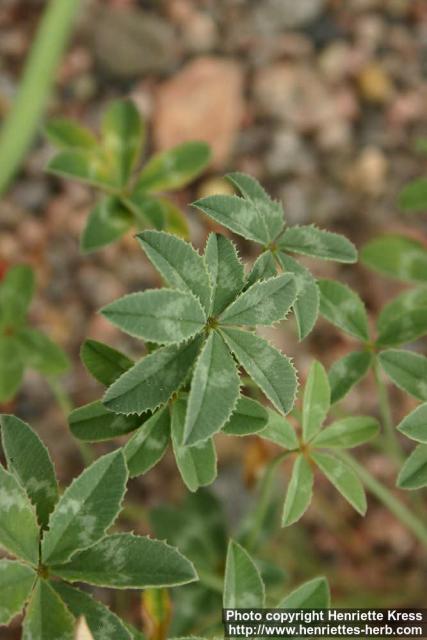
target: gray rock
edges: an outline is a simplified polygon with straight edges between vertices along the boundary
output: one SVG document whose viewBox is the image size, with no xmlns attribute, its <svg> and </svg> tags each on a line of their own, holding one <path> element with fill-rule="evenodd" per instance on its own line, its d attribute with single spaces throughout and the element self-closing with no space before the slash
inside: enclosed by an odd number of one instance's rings
<svg viewBox="0 0 427 640">
<path fill-rule="evenodd" d="M 320 14 L 324 8 L 325 4 L 325 0 L 263 0 L 259 2 L 254 14 L 255 25 L 261 32 L 275 32 L 280 29 L 287 28 L 291 29 L 300 27 L 315 20 Z"/>
</svg>

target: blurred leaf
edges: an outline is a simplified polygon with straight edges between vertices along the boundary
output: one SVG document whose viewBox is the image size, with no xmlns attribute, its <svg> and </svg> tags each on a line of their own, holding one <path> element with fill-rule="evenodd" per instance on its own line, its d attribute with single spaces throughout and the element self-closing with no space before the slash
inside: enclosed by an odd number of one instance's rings
<svg viewBox="0 0 427 640">
<path fill-rule="evenodd" d="M 27 608 L 23 626 L 22 640 L 69 640 L 74 640 L 74 634 L 75 622 L 73 617 L 61 599 L 48 582 L 39 578 L 33 591 Z"/>
<path fill-rule="evenodd" d="M 18 390 L 22 382 L 24 370 L 19 342 L 13 336 L 4 336 L 0 335 L 0 402 L 6 402 L 12 399 Z"/>
<path fill-rule="evenodd" d="M 32 269 L 26 265 L 17 265 L 8 269 L 0 283 L 0 328 L 5 328 L 14 331 L 25 323 L 27 314 L 34 292 L 35 281 Z"/>
<path fill-rule="evenodd" d="M 210 148 L 206 143 L 200 142 L 186 142 L 166 151 L 154 155 L 148 162 L 141 173 L 136 186 L 137 191 L 159 192 L 181 188 L 190 182 L 199 175 L 207 166 L 210 160 Z"/>
<path fill-rule="evenodd" d="M 296 226 L 287 228 L 278 243 L 280 249 L 284 251 L 288 251 L 328 260 L 332 260 L 345 263 L 353 263 L 357 261 L 357 252 L 355 247 L 348 239 L 341 235 L 327 231 L 319 229 L 313 225 L 308 226 Z"/>
<path fill-rule="evenodd" d="M 404 464 L 398 476 L 397 485 L 399 488 L 411 490 L 422 488 L 427 486 L 427 444 L 419 444 L 407 459 Z"/>
<path fill-rule="evenodd" d="M 167 589 L 148 589 L 143 592 L 141 598 L 144 623 L 144 627 L 150 640 L 164 640 L 167 636 L 168 631 L 172 615 L 172 608 L 169 595 Z"/>
<path fill-rule="evenodd" d="M 357 446 L 366 442 L 376 436 L 379 431 L 379 424 L 377 420 L 368 416 L 359 416 L 355 417 L 351 417 L 343 418 L 336 421 L 317 434 L 312 443 L 313 447 L 327 448 L 331 447 L 342 448 L 349 448 Z"/>
<path fill-rule="evenodd" d="M 238 255 L 235 245 L 229 239 L 222 235 L 211 233 L 208 238 L 205 250 L 205 260 L 210 279 L 212 291 L 212 296 L 210 312 L 214 316 L 221 312 L 233 301 L 243 288 L 244 282 L 244 267 Z"/>
<path fill-rule="evenodd" d="M 100 201 L 90 213 L 80 239 L 80 248 L 83 253 L 89 253 L 112 243 L 120 238 L 131 229 L 134 224 L 134 218 L 118 197 L 108 196 Z"/>
<path fill-rule="evenodd" d="M 229 328 L 221 330 L 227 344 L 237 359 L 254 381 L 278 410 L 285 414 L 292 409 L 295 399 L 297 384 L 296 374 L 291 361 L 262 338 L 252 333 L 238 329 Z"/>
<path fill-rule="evenodd" d="M 240 383 L 238 371 L 234 360 L 221 335 L 216 332 L 211 332 L 200 353 L 194 368 L 188 400 L 184 432 L 184 444 L 193 445 L 205 440 L 221 430 L 224 425 L 229 419 L 235 407 L 240 394 Z"/>
<path fill-rule="evenodd" d="M 313 484 L 314 478 L 312 469 L 310 463 L 303 455 L 299 455 L 294 464 L 290 481 L 288 487 L 284 507 L 282 519 L 282 526 L 286 527 L 298 521 L 304 514 L 311 502 L 313 490 Z"/>
<path fill-rule="evenodd" d="M 427 288 L 421 287 L 417 287 L 405 291 L 383 307 L 377 321 L 377 328 L 380 333 L 387 328 L 391 323 L 401 316 L 405 316 L 407 313 L 420 308 L 427 310 Z"/>
<path fill-rule="evenodd" d="M 26 366 L 34 369 L 47 376 L 55 376 L 64 373 L 70 366 L 70 361 L 64 351 L 46 335 L 38 330 L 28 328 L 20 331 L 16 338 L 19 343 L 21 350 L 21 354 Z"/>
<path fill-rule="evenodd" d="M 411 282 L 427 282 L 427 249 L 423 244 L 411 238 L 394 234 L 380 236 L 367 243 L 363 248 L 361 252 L 361 261 L 368 267 L 385 275 L 401 280 Z"/>
<path fill-rule="evenodd" d="M 262 404 L 248 397 L 242 396 L 238 399 L 237 405 L 230 418 L 222 430 L 226 435 L 243 436 L 258 433 L 266 427 L 268 420 L 268 413 Z"/>
<path fill-rule="evenodd" d="M 2 442 L 9 471 L 15 475 L 26 491 L 31 501 L 36 507 L 39 524 L 45 527 L 48 523 L 49 515 L 53 509 L 58 498 L 58 487 L 54 467 L 48 451 L 38 436 L 29 425 L 13 415 L 1 415 L 0 419 Z"/>
<path fill-rule="evenodd" d="M 320 313 L 328 320 L 343 331 L 364 342 L 369 340 L 369 333 L 367 313 L 364 305 L 358 294 L 345 285 L 341 283 L 331 280 L 322 279 L 317 282 L 320 290 Z"/>
<path fill-rule="evenodd" d="M 267 409 L 268 417 L 268 422 L 266 426 L 259 435 L 263 438 L 271 441 L 286 449 L 294 450 L 299 448 L 299 443 L 294 429 L 292 426 L 284 417 L 272 410 Z"/>
<path fill-rule="evenodd" d="M 83 343 L 80 353 L 82 361 L 86 368 L 93 377 L 104 385 L 109 386 L 119 377 L 130 368 L 134 365 L 133 361 L 125 355 L 118 351 L 96 340 L 88 339 Z"/>
<path fill-rule="evenodd" d="M 331 367 L 328 374 L 331 391 L 331 403 L 333 404 L 341 400 L 368 372 L 373 362 L 373 354 L 367 351 L 353 352 L 336 361 Z"/>
<path fill-rule="evenodd" d="M 37 577 L 35 572 L 28 566 L 15 561 L 4 559 L 0 559 L 0 600 L 1 604 L 0 613 L 0 625 L 8 625 L 16 615 L 20 613 L 29 597 L 33 585 Z"/>
<path fill-rule="evenodd" d="M 172 421 L 171 428 L 173 448 L 177 465 L 184 483 L 190 491 L 196 491 L 199 487 L 211 484 L 214 480 L 217 474 L 217 461 L 215 448 L 212 439 L 207 440 L 194 446 L 186 446 L 182 444 L 184 437 L 184 430 L 186 411 L 187 409 L 185 400 L 178 400 L 173 403 L 172 410 Z"/>
<path fill-rule="evenodd" d="M 73 435 L 78 439 L 85 442 L 100 442 L 112 439 L 123 435 L 133 431 L 141 426 L 147 416 L 129 415 L 116 414 L 106 409 L 100 401 L 96 401 L 89 404 L 85 405 L 73 410 L 69 415 L 68 420 L 70 429 Z"/>
<path fill-rule="evenodd" d="M 376 343 L 380 347 L 388 347 L 399 346 L 403 344 L 412 342 L 423 335 L 427 334 L 427 306 L 423 308 L 408 310 L 402 315 L 392 318 L 389 316 L 388 322 L 383 318 L 382 325 Z"/>
<path fill-rule="evenodd" d="M 306 582 L 280 601 L 276 608 L 285 609 L 324 609 L 330 607 L 330 594 L 327 580 L 323 577 L 319 577 Z"/>
<path fill-rule="evenodd" d="M 367 508 L 365 492 L 362 483 L 351 467 L 347 463 L 342 460 L 323 453 L 313 452 L 312 457 L 321 470 L 328 479 L 343 496 L 361 515 L 365 514 Z"/>
<path fill-rule="evenodd" d="M 305 442 L 310 441 L 319 431 L 328 413 L 330 406 L 330 390 L 328 377 L 322 364 L 318 361 L 314 361 L 311 366 L 306 383 L 304 392 L 302 418 L 303 436 Z"/>
<path fill-rule="evenodd" d="M 105 156 L 98 151 L 84 151 L 80 149 L 68 149 L 60 152 L 51 159 L 47 165 L 46 170 L 51 173 L 64 178 L 74 179 L 102 189 L 116 188 L 114 178 L 111 174 L 112 169 L 109 162 Z"/>
<path fill-rule="evenodd" d="M 263 608 L 265 599 L 265 592 L 264 585 L 259 572 L 254 562 L 246 550 L 232 539 L 229 544 L 228 548 L 224 581 L 223 604 L 223 608 Z"/>
<path fill-rule="evenodd" d="M 420 178 L 413 181 L 403 188 L 399 195 L 399 206 L 404 210 L 408 212 L 423 212 L 427 210 L 427 178 Z"/>
<path fill-rule="evenodd" d="M 403 434 L 412 439 L 421 443 L 427 444 L 427 402 L 418 407 L 404 418 L 400 423 L 397 428 Z"/>
<path fill-rule="evenodd" d="M 427 401 L 427 357 L 419 354 L 404 350 L 390 349 L 379 354 L 378 359 L 384 371 L 397 386 L 420 400 Z"/>
<path fill-rule="evenodd" d="M 319 289 L 315 280 L 310 271 L 293 259 L 282 252 L 278 252 L 276 256 L 285 271 L 289 271 L 297 276 L 297 298 L 293 306 L 294 311 L 297 324 L 299 339 L 303 340 L 313 329 L 319 314 L 319 300 L 320 298 Z"/>
<path fill-rule="evenodd" d="M 170 440 L 170 417 L 168 408 L 158 411 L 145 422 L 128 441 L 123 449 L 130 476 L 133 477 L 144 474 L 156 464 L 163 457 Z"/>
<path fill-rule="evenodd" d="M 147 411 L 155 409 L 169 400 L 173 393 L 179 389 L 184 382 L 197 356 L 201 343 L 201 338 L 196 339 L 182 345 L 171 345 L 158 349 L 140 360 L 109 387 L 103 399 L 103 403 L 109 410 L 125 414 L 136 413 L 141 414 Z"/>
<path fill-rule="evenodd" d="M 136 218 L 137 224 L 140 230 L 144 230 L 148 227 L 153 227 L 157 230 L 163 230 L 185 239 L 189 237 L 189 230 L 186 217 L 182 211 L 169 199 L 152 195 L 144 192 L 139 192 L 133 191 L 125 200 L 126 204 L 132 211 Z"/>
<path fill-rule="evenodd" d="M 50 141 L 57 146 L 67 149 L 74 149 L 89 150 L 93 149 L 97 146 L 98 142 L 89 129 L 72 120 L 64 118 L 51 119 L 44 127 L 44 132 Z"/>
</svg>

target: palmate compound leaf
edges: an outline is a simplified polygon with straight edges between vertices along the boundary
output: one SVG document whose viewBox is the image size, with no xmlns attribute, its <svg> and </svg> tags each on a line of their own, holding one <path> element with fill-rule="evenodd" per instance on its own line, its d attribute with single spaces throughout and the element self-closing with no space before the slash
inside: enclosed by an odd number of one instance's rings
<svg viewBox="0 0 427 640">
<path fill-rule="evenodd" d="M 362 301 L 358 295 L 347 286 L 341 283 L 331 280 L 322 279 L 317 282 L 320 290 L 320 313 L 329 321 L 343 331 L 364 342 L 369 340 L 368 320 L 366 310 Z"/>
<path fill-rule="evenodd" d="M 112 439 L 134 431 L 140 427 L 149 416 L 147 414 L 126 416 L 122 414 L 116 414 L 110 411 L 98 400 L 73 410 L 69 415 L 68 420 L 70 429 L 73 435 L 78 439 L 85 442 L 100 442 Z"/>
<path fill-rule="evenodd" d="M 43 562 L 48 565 L 61 564 L 68 561 L 76 551 L 88 548 L 102 538 L 107 530 L 113 523 L 121 509 L 122 501 L 125 493 L 128 474 L 122 450 L 118 450 L 109 454 L 104 455 L 87 468 L 66 490 L 57 504 L 49 522 L 49 528 L 43 537 L 41 549 Z"/>
<path fill-rule="evenodd" d="M 173 393 L 179 389 L 186 379 L 189 371 L 195 361 L 203 340 L 199 337 L 190 342 L 178 346 L 170 345 L 157 350 L 143 358 L 113 383 L 107 391 L 103 399 L 103 403 L 108 409 L 117 413 L 129 414 L 134 413 L 142 414 L 144 412 L 155 409 L 169 400 Z"/>
<path fill-rule="evenodd" d="M 418 407 L 404 418 L 397 427 L 398 430 L 409 438 L 421 443 L 427 444 L 427 402 Z"/>
<path fill-rule="evenodd" d="M 427 249 L 423 244 L 411 238 L 394 234 L 380 236 L 367 243 L 363 248 L 361 252 L 361 260 L 366 266 L 387 276 L 408 282 L 416 282 L 427 283 Z"/>
<path fill-rule="evenodd" d="M 303 515 L 309 506 L 312 498 L 314 477 L 310 463 L 303 455 L 299 455 L 294 464 L 286 496 L 282 518 L 282 526 L 288 526 L 298 521 Z"/>
<path fill-rule="evenodd" d="M 45 579 L 38 579 L 27 608 L 23 626 L 22 640 L 74 640 L 74 636 L 75 620 L 59 596 L 50 584 Z"/>
<path fill-rule="evenodd" d="M 406 185 L 399 194 L 399 205 L 405 212 L 425 212 L 427 209 L 427 178 L 419 178 Z"/>
<path fill-rule="evenodd" d="M 91 585 L 109 587 L 120 589 L 143 589 L 151 587 L 168 587 L 186 584 L 197 579 L 197 575 L 191 562 L 186 558 L 175 548 L 162 541 L 126 533 L 118 533 L 106 537 L 87 550 L 79 552 L 66 564 L 53 567 L 52 571 L 56 575 L 65 579 L 70 582 L 85 582 Z"/>
<path fill-rule="evenodd" d="M 189 339 L 198 333 L 204 328 L 206 321 L 206 316 L 197 298 L 192 293 L 163 288 L 129 294 L 114 301 L 101 309 L 101 313 L 113 324 L 132 336 L 142 338 L 147 341 L 163 344 L 179 343 Z"/>
<path fill-rule="evenodd" d="M 328 479 L 359 514 L 364 515 L 367 508 L 366 497 L 362 483 L 352 468 L 341 459 L 316 451 L 311 454 L 313 460 Z"/>
<path fill-rule="evenodd" d="M 52 586 L 75 618 L 84 617 L 88 628 L 92 635 L 94 640 L 132 640 L 131 635 L 121 620 L 108 607 L 93 598 L 87 593 L 62 582 L 53 582 Z"/>
<path fill-rule="evenodd" d="M 326 577 L 318 577 L 306 582 L 282 599 L 277 606 L 277 608 L 292 609 L 324 609 L 330 607 L 330 593 L 328 583 Z"/>
<path fill-rule="evenodd" d="M 232 414 L 240 394 L 240 381 L 238 371 L 234 360 L 227 346 L 219 333 L 212 331 L 204 345 L 195 364 L 188 401 L 185 421 L 183 445 L 193 445 L 205 440 L 221 430 Z"/>
<path fill-rule="evenodd" d="M 156 411 L 134 434 L 128 441 L 123 449 L 130 477 L 134 477 L 145 473 L 150 469 L 163 457 L 170 440 L 170 417 L 169 410 L 167 407 L 163 409 Z"/>
<path fill-rule="evenodd" d="M 265 600 L 265 588 L 260 573 L 252 559 L 248 553 L 243 547 L 232 539 L 229 543 L 226 561 L 223 596 L 223 608 L 263 608 Z"/>
<path fill-rule="evenodd" d="M 58 487 L 54 467 L 48 451 L 38 436 L 29 425 L 12 415 L 1 415 L 0 419 L 2 443 L 9 471 L 15 475 L 25 490 L 31 501 L 35 505 L 39 524 L 45 528 L 49 519 L 49 515 L 53 509 L 58 498 Z"/>
<path fill-rule="evenodd" d="M 420 354 L 404 350 L 391 349 L 382 352 L 378 355 L 378 359 L 381 366 L 385 372 L 398 387 L 420 400 L 427 401 L 427 357 Z"/>
<path fill-rule="evenodd" d="M 229 239 L 220 234 L 211 233 L 208 238 L 205 249 L 204 257 L 209 275 L 212 289 L 212 297 L 210 309 L 210 314 L 215 316 L 222 311 L 233 301 L 243 288 L 244 284 L 244 269 L 243 264 L 240 260 L 235 245 Z"/>
<path fill-rule="evenodd" d="M 319 314 L 320 296 L 319 290 L 316 281 L 308 269 L 283 252 L 277 252 L 275 255 L 285 272 L 290 272 L 297 276 L 297 297 L 294 303 L 293 308 L 297 325 L 299 340 L 304 339 L 313 329 Z"/>
<path fill-rule="evenodd" d="M 398 476 L 397 485 L 399 488 L 411 490 L 419 489 L 427 486 L 427 444 L 419 444 L 410 455 L 405 462 Z"/>
<path fill-rule="evenodd" d="M 243 436 L 261 432 L 266 426 L 268 422 L 268 413 L 264 406 L 258 402 L 242 395 L 238 400 L 235 408 L 230 418 L 225 425 L 222 430 L 226 435 Z"/>
<path fill-rule="evenodd" d="M 80 248 L 82 252 L 86 254 L 108 245 L 119 239 L 132 228 L 135 221 L 133 215 L 118 197 L 112 196 L 107 196 L 100 201 L 90 213 L 80 239 Z"/>
<path fill-rule="evenodd" d="M 172 418 L 171 429 L 173 449 L 177 465 L 184 483 L 190 491 L 196 491 L 199 487 L 211 484 L 214 480 L 217 474 L 217 464 L 216 451 L 212 439 L 205 440 L 205 441 L 192 446 L 187 446 L 183 444 L 186 413 L 187 411 L 187 405 L 185 400 L 180 399 L 174 402 L 171 410 Z"/>
<path fill-rule="evenodd" d="M 6 471 L 0 463 L 0 547 L 35 566 L 38 566 L 39 552 L 39 530 L 37 523 L 35 510 L 22 486 L 13 474 Z"/>
<path fill-rule="evenodd" d="M 342 235 L 319 229 L 313 225 L 308 226 L 295 226 L 287 228 L 279 240 L 278 245 L 281 250 L 315 257 L 327 260 L 332 260 L 344 263 L 353 263 L 357 261 L 357 251 L 353 244 L 346 238 Z"/>
<path fill-rule="evenodd" d="M 246 174 L 235 172 L 226 176 L 240 192 L 244 198 L 254 206 L 259 211 L 259 222 L 265 225 L 269 240 L 272 241 L 280 234 L 284 226 L 283 208 L 279 202 L 275 202 L 266 192 L 257 180 Z"/>
<path fill-rule="evenodd" d="M 324 368 L 320 362 L 314 361 L 310 368 L 304 392 L 302 417 L 303 437 L 305 442 L 311 440 L 319 431 L 328 413 L 330 406 L 330 389 L 328 377 Z"/>
<path fill-rule="evenodd" d="M 154 155 L 145 166 L 139 177 L 136 187 L 136 191 L 161 192 L 169 190 L 181 188 L 190 182 L 200 174 L 206 168 L 209 163 L 211 156 L 209 145 L 200 141 L 185 142 L 172 148 Z"/>
<path fill-rule="evenodd" d="M 4 559 L 0 559 L 0 625 L 8 625 L 15 616 L 21 612 L 30 594 L 33 585 L 37 577 L 35 572 L 28 566 L 15 561 Z"/>
<path fill-rule="evenodd" d="M 253 325 L 271 325 L 285 318 L 296 298 L 297 292 L 295 277 L 291 274 L 282 274 L 266 280 L 257 282 L 244 292 L 229 306 L 223 311 L 218 320 L 221 325 L 236 325 L 240 324 Z"/>
<path fill-rule="evenodd" d="M 87 339 L 83 344 L 80 352 L 80 356 L 84 365 L 94 378 L 104 385 L 109 386 L 120 376 L 134 365 L 133 361 L 125 355 L 109 346 L 95 340 Z"/>
<path fill-rule="evenodd" d="M 427 307 L 412 309 L 407 311 L 402 315 L 395 317 L 387 322 L 383 320 L 376 343 L 379 348 L 394 347 L 409 343 L 414 341 L 427 333 Z"/>
<path fill-rule="evenodd" d="M 342 399 L 351 389 L 355 385 L 362 380 L 369 370 L 373 362 L 374 358 L 373 354 L 367 351 L 353 352 L 336 361 L 330 369 L 328 374 L 331 391 L 331 405 Z"/>
<path fill-rule="evenodd" d="M 110 161 L 115 184 L 122 188 L 127 184 L 141 152 L 145 132 L 142 120 L 134 103 L 130 100 L 114 100 L 108 107 L 103 116 L 101 126 L 102 146 Z"/>
<path fill-rule="evenodd" d="M 136 236 L 148 258 L 169 286 L 182 291 L 189 291 L 198 298 L 204 310 L 208 313 L 211 296 L 211 286 L 205 260 L 189 243 L 173 235 L 160 231 L 146 230 Z"/>
<path fill-rule="evenodd" d="M 368 441 L 377 435 L 379 431 L 379 424 L 377 420 L 369 416 L 360 416 L 352 417 L 343 418 L 336 421 L 329 425 L 319 433 L 317 435 L 312 442 L 313 447 L 326 448 L 349 448 L 357 446 Z"/>
<path fill-rule="evenodd" d="M 223 328 L 222 334 L 231 351 L 250 376 L 276 408 L 280 412 L 286 414 L 292 409 L 295 400 L 297 381 L 295 370 L 290 360 L 262 338 L 250 332 L 229 328 Z"/>
</svg>

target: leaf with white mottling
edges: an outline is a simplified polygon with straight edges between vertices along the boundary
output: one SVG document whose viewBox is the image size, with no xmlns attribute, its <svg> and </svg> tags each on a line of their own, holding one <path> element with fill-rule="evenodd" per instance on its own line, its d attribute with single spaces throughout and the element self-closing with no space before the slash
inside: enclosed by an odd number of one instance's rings
<svg viewBox="0 0 427 640">
<path fill-rule="evenodd" d="M 259 218 L 263 223 L 267 229 L 269 239 L 272 241 L 277 237 L 284 227 L 284 222 L 283 209 L 280 203 L 273 200 L 267 193 L 256 179 L 246 174 L 235 172 L 226 176 L 240 192 L 244 198 L 259 210 Z"/>
<path fill-rule="evenodd" d="M 333 324 L 345 332 L 363 341 L 369 341 L 368 319 L 365 307 L 359 296 L 347 286 L 341 283 L 331 280 L 318 280 L 318 284 L 320 291 L 320 313 Z"/>
<path fill-rule="evenodd" d="M 189 339 L 204 328 L 206 320 L 206 316 L 197 298 L 188 292 L 185 292 L 164 288 L 132 293 L 114 301 L 101 309 L 101 313 L 113 324 L 132 336 L 142 338 L 147 341 L 163 344 L 178 343 Z"/>
<path fill-rule="evenodd" d="M 52 569 L 55 574 L 71 582 L 85 582 L 92 585 L 110 587 L 120 589 L 142 589 L 150 587 L 165 587 L 182 585 L 194 581 L 197 577 L 192 563 L 177 550 L 164 542 L 145 537 L 122 533 L 118 533 L 104 538 L 89 549 L 79 552 L 66 565 L 56 566 Z"/>
<path fill-rule="evenodd" d="M 15 616 L 21 612 L 30 594 L 33 585 L 37 577 L 35 572 L 28 566 L 15 561 L 4 559 L 0 559 L 0 625 L 8 625 Z"/>
<path fill-rule="evenodd" d="M 397 481 L 397 486 L 403 489 L 413 490 L 422 488 L 427 486 L 427 444 L 419 444 L 407 459 L 400 471 Z"/>
<path fill-rule="evenodd" d="M 418 407 L 404 418 L 397 427 L 398 430 L 409 438 L 421 443 L 427 444 L 427 402 Z"/>
<path fill-rule="evenodd" d="M 146 416 L 116 414 L 106 409 L 100 401 L 96 401 L 73 410 L 68 417 L 68 421 L 71 432 L 78 439 L 85 442 L 100 442 L 112 439 L 134 431 L 140 427 L 148 417 Z"/>
<path fill-rule="evenodd" d="M 158 411 L 146 421 L 142 427 L 132 436 L 126 444 L 123 449 L 130 476 L 134 477 L 145 473 L 150 469 L 163 457 L 170 440 L 170 417 L 168 408 Z"/>
<path fill-rule="evenodd" d="M 367 351 L 361 352 L 353 352 L 336 361 L 331 367 L 328 374 L 331 391 L 331 405 L 342 399 L 351 389 L 355 385 L 368 373 L 373 361 L 373 354 Z"/>
<path fill-rule="evenodd" d="M 131 636 L 122 622 L 108 607 L 93 598 L 87 593 L 62 582 L 54 582 L 52 586 L 64 602 L 74 617 L 79 618 L 83 617 L 94 640 L 131 640 Z"/>
<path fill-rule="evenodd" d="M 285 414 L 291 410 L 294 404 L 297 386 L 297 379 L 294 367 L 289 359 L 262 338 L 252 333 L 235 329 L 224 329 L 222 333 L 226 342 L 240 363 L 255 382 L 279 411 Z"/>
<path fill-rule="evenodd" d="M 190 291 L 199 299 L 205 311 L 209 310 L 211 295 L 211 288 L 210 281 L 204 258 L 187 242 L 173 235 L 161 231 L 147 230 L 136 236 L 148 258 L 169 286 L 184 291 Z"/>
<path fill-rule="evenodd" d="M 270 251 L 266 251 L 261 254 L 258 257 L 255 261 L 247 277 L 246 284 L 246 288 L 250 287 L 258 281 L 267 279 L 277 275 L 277 271 L 273 255 Z"/>
<path fill-rule="evenodd" d="M 238 256 L 235 245 L 227 238 L 220 234 L 211 233 L 206 244 L 205 253 L 205 259 L 212 287 L 212 297 L 210 313 L 216 315 L 222 311 L 227 305 L 231 303 L 240 292 L 244 285 L 244 270 L 243 265 Z"/>
<path fill-rule="evenodd" d="M 216 332 L 211 332 L 205 343 L 194 368 L 187 407 L 184 432 L 184 444 L 193 445 L 205 440 L 220 431 L 231 415 L 239 397 L 240 389 L 240 380 L 235 362 L 221 336 Z"/>
<path fill-rule="evenodd" d="M 402 314 L 392 318 L 389 316 L 388 320 L 385 320 L 383 315 L 381 326 L 378 337 L 376 341 L 377 346 L 381 348 L 399 346 L 403 344 L 412 342 L 421 337 L 427 334 L 427 306 L 425 307 L 408 310 Z"/>
<path fill-rule="evenodd" d="M 225 309 L 219 317 L 220 324 L 271 325 L 285 318 L 296 298 L 297 289 L 295 278 L 292 274 L 282 274 L 264 281 L 257 282 L 244 292 L 229 306 Z"/>
<path fill-rule="evenodd" d="M 201 339 L 197 338 L 189 343 L 177 346 L 171 345 L 157 350 L 143 358 L 113 383 L 107 391 L 103 399 L 103 404 L 111 411 L 127 414 L 136 413 L 141 414 L 147 411 L 155 409 L 169 400 L 173 393 L 179 389 L 185 381 L 190 370 L 197 356 L 201 343 Z"/>
<path fill-rule="evenodd" d="M 84 365 L 94 378 L 106 386 L 110 385 L 125 372 L 134 365 L 133 361 L 125 355 L 109 346 L 95 340 L 87 339 L 83 344 L 80 352 L 80 356 Z"/>
<path fill-rule="evenodd" d="M 327 580 L 323 577 L 319 577 L 306 582 L 302 585 L 293 591 L 279 602 L 276 608 L 285 609 L 325 609 L 330 607 L 330 593 Z"/>
<path fill-rule="evenodd" d="M 391 349 L 382 352 L 378 355 L 378 359 L 381 366 L 384 371 L 397 386 L 418 399 L 423 401 L 427 401 L 427 357 L 420 354 L 404 350 Z"/>
<path fill-rule="evenodd" d="M 61 599 L 48 582 L 42 579 L 39 579 L 33 592 L 27 608 L 23 626 L 22 640 L 74 640 L 74 636 L 75 620 Z"/>
<path fill-rule="evenodd" d="M 313 447 L 328 448 L 332 447 L 341 448 L 349 448 L 357 446 L 366 442 L 376 436 L 379 431 L 379 424 L 377 420 L 369 416 L 350 416 L 352 417 L 343 418 L 336 421 L 329 425 L 316 436 L 312 442 Z"/>
<path fill-rule="evenodd" d="M 268 422 L 268 413 L 264 406 L 258 402 L 245 396 L 241 396 L 238 401 L 234 411 L 222 430 L 226 435 L 243 436 L 261 432 L 266 426 Z"/>
<path fill-rule="evenodd" d="M 378 237 L 372 240 L 365 245 L 361 252 L 361 260 L 364 264 L 372 269 L 390 277 L 409 282 L 427 282 L 427 249 L 424 244 L 411 238 L 395 234 L 391 234 Z"/>
<path fill-rule="evenodd" d="M 299 339 L 302 340 L 311 332 L 315 325 L 319 312 L 320 296 L 318 287 L 316 281 L 308 269 L 293 259 L 282 252 L 277 252 L 276 256 L 285 272 L 291 272 L 297 276 L 297 298 L 293 306 L 295 317 L 297 324 Z"/>
<path fill-rule="evenodd" d="M 0 418 L 2 442 L 9 471 L 15 475 L 25 489 L 31 501 L 36 507 L 39 523 L 45 527 L 49 519 L 49 515 L 53 509 L 58 498 L 58 487 L 54 467 L 47 449 L 33 429 L 27 424 L 16 417 L 11 415 L 2 415 Z"/>
<path fill-rule="evenodd" d="M 343 496 L 361 515 L 365 514 L 367 507 L 365 491 L 361 482 L 351 466 L 342 460 L 323 453 L 313 452 L 311 457 L 316 463 L 327 478 Z"/>
<path fill-rule="evenodd" d="M 123 453 L 119 450 L 103 456 L 89 466 L 66 490 L 57 504 L 49 522 L 49 529 L 44 535 L 41 546 L 43 562 L 49 565 L 65 563 L 76 551 L 88 548 L 102 538 L 107 530 L 113 523 L 121 509 L 128 476 Z"/>
<path fill-rule="evenodd" d="M 37 523 L 35 510 L 22 486 L 12 473 L 7 472 L 0 463 L 0 547 L 35 566 L 38 566 L 39 550 L 39 530 Z"/>
<path fill-rule="evenodd" d="M 265 599 L 265 588 L 260 574 L 255 564 L 249 554 L 243 547 L 231 539 L 228 548 L 224 581 L 223 604 L 224 609 L 231 608 L 263 608 Z"/>
<path fill-rule="evenodd" d="M 102 189 L 116 187 L 115 179 L 111 174 L 111 165 L 104 153 L 97 149 L 92 150 L 72 149 L 67 149 L 60 152 L 51 159 L 47 165 L 46 170 L 50 173 L 64 178 L 77 180 Z"/>
<path fill-rule="evenodd" d="M 172 409 L 172 421 L 171 428 L 173 448 L 177 465 L 184 483 L 190 491 L 196 491 L 199 487 L 211 484 L 214 480 L 217 474 L 217 461 L 215 448 L 211 438 L 193 446 L 189 446 L 183 445 L 186 410 L 186 402 L 183 400 L 178 400 L 174 402 Z"/>
<path fill-rule="evenodd" d="M 303 435 L 305 442 L 311 440 L 319 431 L 328 413 L 330 406 L 330 388 L 327 374 L 322 364 L 315 360 L 311 366 L 305 387 L 304 393 L 302 417 Z"/>
<path fill-rule="evenodd" d="M 282 526 L 289 526 L 297 521 L 302 517 L 309 506 L 312 498 L 314 475 L 310 464 L 303 455 L 299 455 L 294 464 L 291 477 L 287 491 L 282 518 Z"/>
<path fill-rule="evenodd" d="M 308 226 L 295 226 L 287 228 L 278 243 L 279 247 L 283 250 L 315 257 L 327 260 L 332 260 L 344 263 L 353 263 L 357 261 L 357 251 L 353 244 L 346 238 L 342 235 L 319 229 L 313 225 Z"/>
<path fill-rule="evenodd" d="M 273 442 L 286 449 L 291 450 L 299 449 L 299 443 L 294 429 L 288 420 L 287 420 L 281 415 L 271 409 L 267 409 L 268 421 L 266 426 L 259 435 L 263 438 Z"/>
<path fill-rule="evenodd" d="M 427 287 L 416 287 L 403 292 L 382 308 L 377 320 L 377 330 L 381 332 L 392 322 L 398 317 L 403 316 L 412 311 L 421 308 L 427 312 Z"/>
</svg>

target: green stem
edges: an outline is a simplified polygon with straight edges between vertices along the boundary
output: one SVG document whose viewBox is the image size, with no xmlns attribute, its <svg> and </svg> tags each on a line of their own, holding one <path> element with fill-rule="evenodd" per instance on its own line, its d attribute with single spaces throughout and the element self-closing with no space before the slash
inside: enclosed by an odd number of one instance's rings
<svg viewBox="0 0 427 640">
<path fill-rule="evenodd" d="M 415 515 L 401 502 L 397 499 L 393 493 L 382 484 L 362 465 L 349 454 L 345 453 L 340 453 L 341 457 L 351 465 L 369 492 L 373 495 L 388 508 L 391 513 L 409 530 L 413 533 L 418 540 L 427 548 L 427 524 L 422 521 Z"/>
<path fill-rule="evenodd" d="M 55 73 L 60 61 L 71 31 L 75 17 L 80 5 L 80 0 L 51 0 L 45 10 L 34 42 L 30 51 L 18 93 L 0 134 L 0 194 L 4 192 L 18 169 L 25 154 L 33 139 L 50 93 L 51 87 L 54 81 Z"/>
<path fill-rule="evenodd" d="M 403 461 L 403 456 L 402 452 L 393 423 L 393 421 L 388 392 L 386 386 L 382 378 L 377 359 L 375 358 L 373 370 L 378 391 L 379 405 L 386 440 L 385 442 L 388 452 L 397 463 L 400 466 Z"/>
<path fill-rule="evenodd" d="M 49 378 L 48 381 L 54 396 L 57 402 L 67 419 L 73 408 L 73 404 L 68 394 L 61 383 L 57 379 Z M 91 447 L 88 444 L 78 440 L 75 440 L 77 446 L 80 452 L 82 459 L 86 467 L 95 460 Z"/>
</svg>

